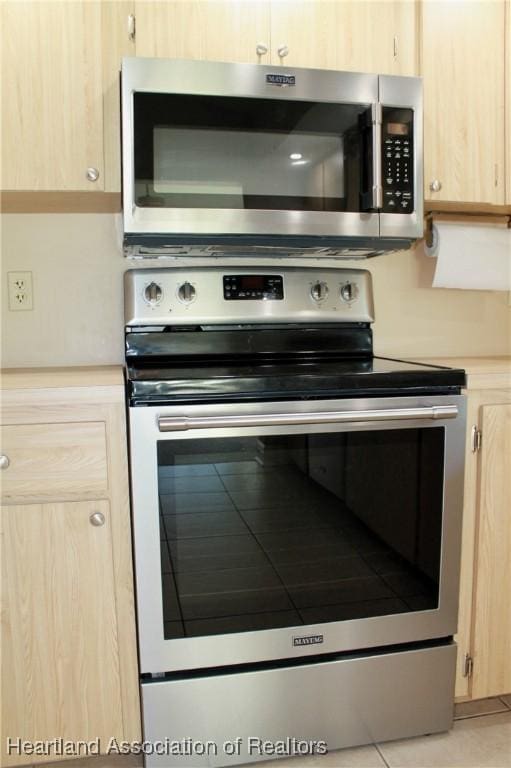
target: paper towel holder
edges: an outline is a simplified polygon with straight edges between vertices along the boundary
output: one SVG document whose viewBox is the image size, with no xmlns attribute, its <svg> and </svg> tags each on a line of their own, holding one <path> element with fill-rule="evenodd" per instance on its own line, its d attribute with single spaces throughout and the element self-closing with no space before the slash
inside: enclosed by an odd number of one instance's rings
<svg viewBox="0 0 511 768">
<path fill-rule="evenodd" d="M 439 234 L 434 222 L 435 213 L 441 220 L 454 221 L 464 221 L 472 223 L 496 224 L 503 223 L 511 230 L 511 214 L 501 213 L 482 213 L 463 211 L 441 211 L 437 212 L 432 210 L 425 216 L 424 241 L 424 254 L 430 257 L 436 257 L 439 239 Z"/>
</svg>

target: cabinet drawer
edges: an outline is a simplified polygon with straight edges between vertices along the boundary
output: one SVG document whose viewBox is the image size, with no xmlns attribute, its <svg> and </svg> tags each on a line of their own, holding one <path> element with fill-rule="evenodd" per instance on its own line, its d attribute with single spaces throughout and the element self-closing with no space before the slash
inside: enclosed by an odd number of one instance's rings
<svg viewBox="0 0 511 768">
<path fill-rule="evenodd" d="M 23 500 L 33 498 L 58 499 L 92 495 L 97 496 L 108 489 L 107 456 L 105 426 L 103 422 L 70 422 L 53 424 L 10 425 L 2 427 L 2 442 L 0 451 L 4 458 L 4 467 L 1 472 L 2 496 L 3 501 Z"/>
</svg>

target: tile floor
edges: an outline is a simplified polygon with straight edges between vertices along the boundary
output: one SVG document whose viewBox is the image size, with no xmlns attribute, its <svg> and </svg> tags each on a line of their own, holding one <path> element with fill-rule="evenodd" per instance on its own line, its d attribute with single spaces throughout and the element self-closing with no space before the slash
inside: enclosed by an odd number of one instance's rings
<svg viewBox="0 0 511 768">
<path fill-rule="evenodd" d="M 454 726 L 450 732 L 335 751 L 323 756 L 272 761 L 258 764 L 267 768 L 511 768 L 511 695 L 456 705 Z"/>
</svg>

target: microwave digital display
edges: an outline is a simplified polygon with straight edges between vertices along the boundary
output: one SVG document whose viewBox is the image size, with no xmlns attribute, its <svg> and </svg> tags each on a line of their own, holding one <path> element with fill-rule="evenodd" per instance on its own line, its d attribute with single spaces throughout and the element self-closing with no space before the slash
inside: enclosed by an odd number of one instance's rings
<svg viewBox="0 0 511 768">
<path fill-rule="evenodd" d="M 404 136 L 408 136 L 410 127 L 409 124 L 403 123 L 387 123 L 387 132 L 389 135 Z"/>
</svg>

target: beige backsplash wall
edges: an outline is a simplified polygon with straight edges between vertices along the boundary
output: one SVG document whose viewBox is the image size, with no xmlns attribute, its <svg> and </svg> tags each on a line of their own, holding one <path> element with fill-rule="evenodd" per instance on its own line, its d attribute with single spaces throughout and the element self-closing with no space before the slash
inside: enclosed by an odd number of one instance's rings
<svg viewBox="0 0 511 768">
<path fill-rule="evenodd" d="M 120 254 L 119 219 L 112 215 L 74 214 L 2 215 L 2 363 L 3 367 L 30 366 L 84 365 L 121 363 L 123 355 L 123 299 L 122 274 L 129 266 Z M 511 353 L 511 310 L 507 292 L 431 289 L 435 260 L 423 256 L 419 246 L 415 251 L 391 254 L 350 265 L 369 269 L 373 275 L 376 315 L 374 334 L 375 349 L 378 354 L 407 357 L 449 355 L 502 355 Z M 6 272 L 29 269 L 33 273 L 34 307 L 32 312 L 12 312 L 8 310 Z"/>
</svg>

